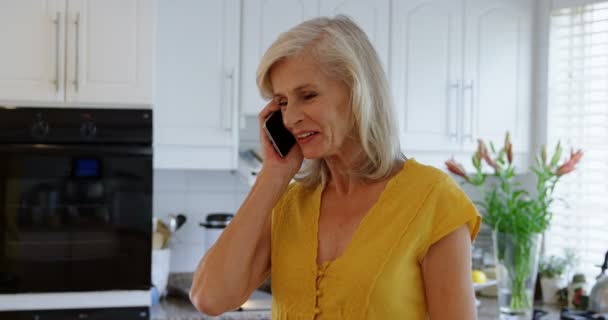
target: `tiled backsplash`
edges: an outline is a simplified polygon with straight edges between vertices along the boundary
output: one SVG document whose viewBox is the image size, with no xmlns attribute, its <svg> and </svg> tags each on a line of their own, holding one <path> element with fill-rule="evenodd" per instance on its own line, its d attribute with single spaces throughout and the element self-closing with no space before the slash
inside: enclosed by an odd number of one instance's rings
<svg viewBox="0 0 608 320">
<path fill-rule="evenodd" d="M 199 226 L 199 222 L 203 221 L 208 213 L 217 212 L 224 212 L 235 213 L 247 194 L 249 188 L 238 175 L 227 171 L 199 171 L 177 170 L 154 170 L 154 216 L 161 219 L 166 219 L 169 213 L 184 213 L 187 217 L 187 221 L 182 228 L 178 230 L 170 242 L 171 250 L 171 272 L 192 272 L 204 253 L 205 247 L 205 229 Z"/>
</svg>

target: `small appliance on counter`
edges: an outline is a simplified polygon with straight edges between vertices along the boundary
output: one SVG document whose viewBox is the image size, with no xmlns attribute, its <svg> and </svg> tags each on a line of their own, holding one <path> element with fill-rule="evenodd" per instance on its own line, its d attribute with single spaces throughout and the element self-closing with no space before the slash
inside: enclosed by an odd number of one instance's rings
<svg viewBox="0 0 608 320">
<path fill-rule="evenodd" d="M 151 277 L 153 168 L 152 163 L 152 110 L 50 108 L 20 108 L 0 108 L 0 319 L 107 319 L 120 320 L 149 319 Z"/>
<path fill-rule="evenodd" d="M 211 247 L 217 240 L 225 228 L 235 215 L 228 213 L 211 213 L 206 216 L 206 221 L 198 223 L 200 226 L 205 228 L 205 252 L 209 250 Z"/>
</svg>

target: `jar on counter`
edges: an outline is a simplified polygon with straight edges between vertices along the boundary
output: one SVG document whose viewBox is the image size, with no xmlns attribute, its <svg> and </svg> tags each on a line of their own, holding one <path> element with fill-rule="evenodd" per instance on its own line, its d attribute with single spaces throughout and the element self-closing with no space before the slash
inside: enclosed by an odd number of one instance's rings
<svg viewBox="0 0 608 320">
<path fill-rule="evenodd" d="M 574 275 L 571 283 L 568 288 L 568 308 L 572 309 L 581 310 L 586 310 L 588 305 L 588 299 L 587 284 L 586 279 L 584 274 L 579 273 Z"/>
</svg>

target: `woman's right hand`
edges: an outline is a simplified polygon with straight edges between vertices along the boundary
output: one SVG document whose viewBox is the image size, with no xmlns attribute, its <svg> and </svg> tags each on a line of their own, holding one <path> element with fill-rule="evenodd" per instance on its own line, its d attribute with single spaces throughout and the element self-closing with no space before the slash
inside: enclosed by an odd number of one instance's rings
<svg viewBox="0 0 608 320">
<path fill-rule="evenodd" d="M 271 176 L 282 177 L 288 181 L 292 179 L 299 170 L 303 161 L 303 156 L 300 148 L 297 142 L 289 152 L 285 158 L 283 158 L 277 153 L 263 128 L 265 120 L 274 112 L 281 112 L 280 107 L 275 99 L 271 99 L 269 103 L 263 108 L 258 117 L 260 130 L 260 138 L 264 160 L 262 168 L 262 172 L 272 172 Z"/>
</svg>

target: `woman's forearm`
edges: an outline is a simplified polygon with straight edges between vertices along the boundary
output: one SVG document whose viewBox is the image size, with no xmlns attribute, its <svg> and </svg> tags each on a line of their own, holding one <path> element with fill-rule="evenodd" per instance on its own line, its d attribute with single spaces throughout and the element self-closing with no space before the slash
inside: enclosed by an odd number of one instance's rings
<svg viewBox="0 0 608 320">
<path fill-rule="evenodd" d="M 253 187 L 232 221 L 228 225 L 216 242 L 209 250 L 203 258 L 195 271 L 190 295 L 193 303 L 200 311 L 211 315 L 220 314 L 240 306 L 248 297 L 255 288 L 268 277 L 270 270 L 270 223 L 272 210 L 286 189 L 289 182 L 283 178 L 274 176 L 270 173 L 260 172 Z"/>
</svg>

